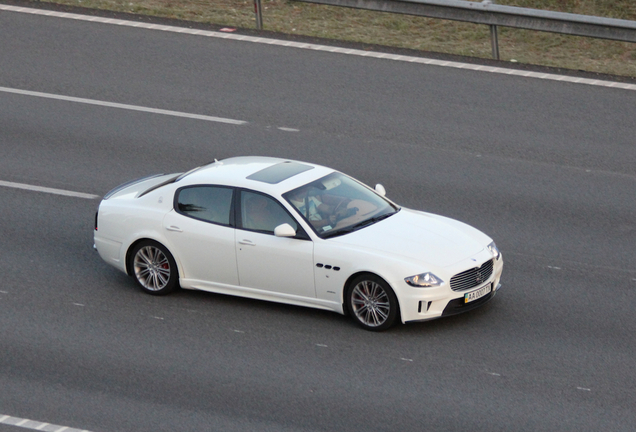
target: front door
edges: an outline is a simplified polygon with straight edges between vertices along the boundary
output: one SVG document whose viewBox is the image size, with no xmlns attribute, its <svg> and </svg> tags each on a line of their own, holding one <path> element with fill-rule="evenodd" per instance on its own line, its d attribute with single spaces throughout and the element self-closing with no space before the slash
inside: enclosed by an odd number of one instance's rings
<svg viewBox="0 0 636 432">
<path fill-rule="evenodd" d="M 261 194 L 242 190 L 239 202 L 238 228 L 236 232 L 236 255 L 240 286 L 304 297 L 315 298 L 313 254 L 313 243 L 310 239 L 275 237 L 273 228 L 284 223 L 289 223 L 294 229 L 298 229 L 297 223 L 281 204 L 271 197 Z"/>
</svg>

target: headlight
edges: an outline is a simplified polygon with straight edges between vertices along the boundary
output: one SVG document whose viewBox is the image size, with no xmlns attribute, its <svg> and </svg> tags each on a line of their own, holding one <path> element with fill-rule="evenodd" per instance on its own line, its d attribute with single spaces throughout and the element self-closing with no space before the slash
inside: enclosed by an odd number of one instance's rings
<svg viewBox="0 0 636 432">
<path fill-rule="evenodd" d="M 501 255 L 497 247 L 494 242 L 491 242 L 487 247 L 490 252 L 494 258 L 498 260 L 499 259 Z"/>
<path fill-rule="evenodd" d="M 435 287 L 439 286 L 443 284 L 443 282 L 440 278 L 429 272 L 421 274 L 405 278 L 405 282 L 410 285 L 416 287 Z"/>
</svg>

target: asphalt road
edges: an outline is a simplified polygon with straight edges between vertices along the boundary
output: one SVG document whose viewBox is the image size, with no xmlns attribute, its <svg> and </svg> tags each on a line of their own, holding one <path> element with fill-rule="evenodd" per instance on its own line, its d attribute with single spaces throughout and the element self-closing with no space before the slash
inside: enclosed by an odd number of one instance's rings
<svg viewBox="0 0 636 432">
<path fill-rule="evenodd" d="M 217 158 L 254 154 L 286 157 L 330 165 L 371 184 L 384 183 L 389 197 L 401 204 L 463 220 L 493 236 L 504 255 L 503 289 L 489 305 L 467 314 L 426 323 L 398 326 L 379 335 L 358 329 L 348 318 L 322 311 L 190 291 L 159 298 L 142 294 L 129 278 L 102 262 L 92 248 L 92 230 L 97 201 L 0 186 L 0 414 L 98 432 L 137 431 L 418 431 L 423 430 L 632 431 L 636 425 L 635 331 L 636 275 L 636 92 L 507 76 L 37 16 L 1 12 L 0 87 L 4 87 L 247 121 L 242 126 L 0 92 L 0 180 L 101 195 L 124 181 L 158 172 L 179 172 Z M 1 424 L 0 431 L 24 430 Z"/>
</svg>

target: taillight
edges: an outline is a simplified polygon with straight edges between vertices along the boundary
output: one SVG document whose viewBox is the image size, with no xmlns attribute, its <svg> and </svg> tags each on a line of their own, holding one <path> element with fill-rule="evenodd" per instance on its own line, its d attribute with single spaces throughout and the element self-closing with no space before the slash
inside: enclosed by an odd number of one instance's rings
<svg viewBox="0 0 636 432">
<path fill-rule="evenodd" d="M 98 210 L 95 214 L 95 225 L 94 223 L 95 231 L 99 230 L 98 229 Z"/>
</svg>

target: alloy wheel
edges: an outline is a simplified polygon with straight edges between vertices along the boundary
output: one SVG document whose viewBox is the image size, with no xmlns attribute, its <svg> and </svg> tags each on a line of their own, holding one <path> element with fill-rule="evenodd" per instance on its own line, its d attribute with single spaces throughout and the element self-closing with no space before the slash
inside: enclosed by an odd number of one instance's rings
<svg viewBox="0 0 636 432">
<path fill-rule="evenodd" d="M 162 250 L 154 246 L 144 246 L 138 250 L 134 257 L 133 265 L 136 278 L 141 285 L 146 289 L 150 291 L 159 291 L 167 287 L 170 280 L 171 271 L 169 259 Z"/>
<path fill-rule="evenodd" d="M 365 325 L 371 327 L 379 327 L 387 321 L 391 310 L 391 306 L 389 296 L 383 287 L 379 284 L 370 280 L 363 280 L 354 286 L 351 296 L 351 306 L 354 313 L 360 322 Z"/>
</svg>

